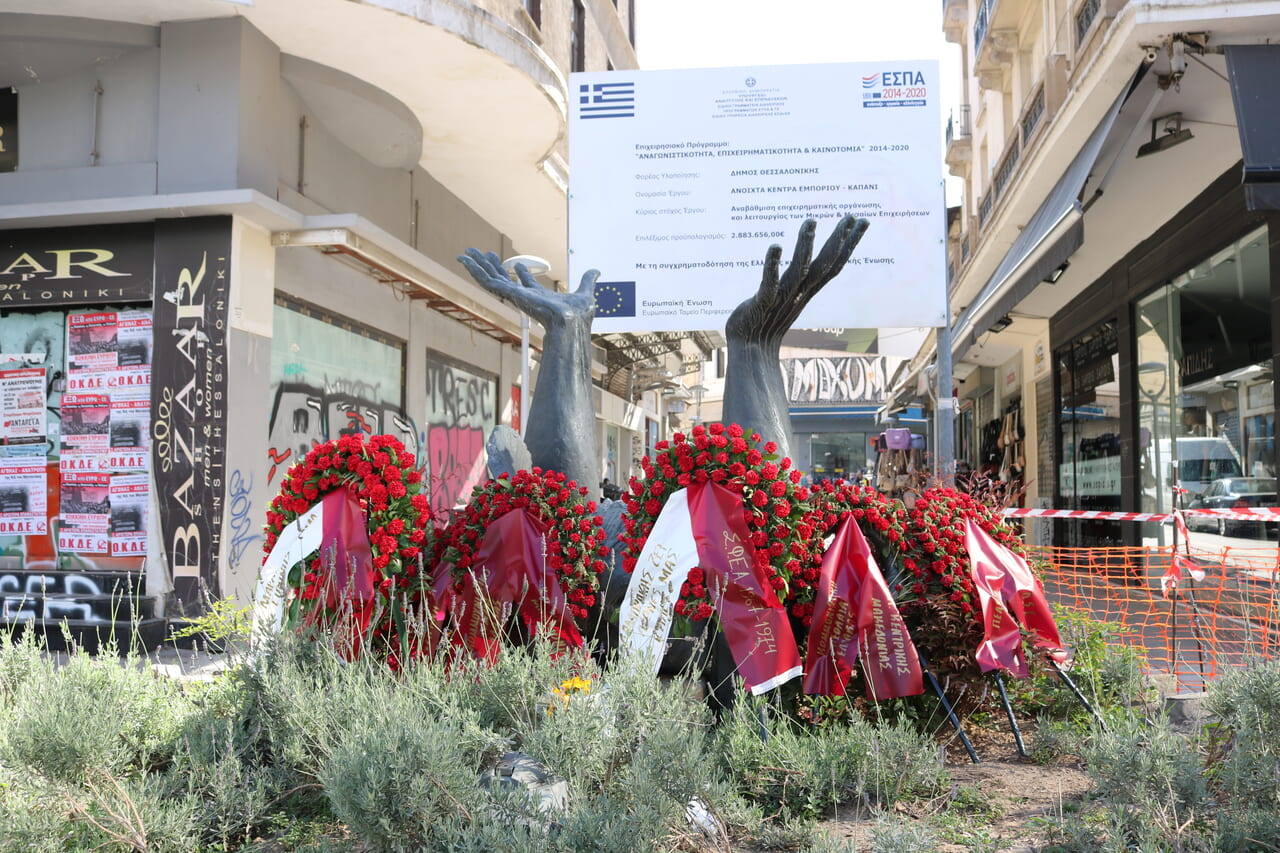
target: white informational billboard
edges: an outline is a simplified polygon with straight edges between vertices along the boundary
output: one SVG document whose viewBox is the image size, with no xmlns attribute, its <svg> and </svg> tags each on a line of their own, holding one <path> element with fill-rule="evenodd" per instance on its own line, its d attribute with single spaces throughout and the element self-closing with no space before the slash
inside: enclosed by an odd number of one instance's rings
<svg viewBox="0 0 1280 853">
<path fill-rule="evenodd" d="M 809 305 L 796 328 L 942 326 L 946 308 L 945 223 L 937 62 L 920 61 L 681 70 L 579 73 L 570 76 L 569 278 L 573 288 L 588 269 L 601 270 L 593 332 L 722 330 L 729 313 L 758 287 L 767 246 L 781 244 L 784 266 L 790 259 L 801 222 L 818 219 L 815 255 L 843 214 L 867 218 L 871 225 L 847 267 Z"/>
</svg>

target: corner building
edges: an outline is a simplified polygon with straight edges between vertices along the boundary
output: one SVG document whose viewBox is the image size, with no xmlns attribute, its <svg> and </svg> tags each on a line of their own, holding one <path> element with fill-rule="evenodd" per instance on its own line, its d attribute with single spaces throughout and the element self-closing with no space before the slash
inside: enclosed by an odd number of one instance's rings
<svg viewBox="0 0 1280 853">
<path fill-rule="evenodd" d="M 156 628 L 221 596 L 249 600 L 260 563 L 265 510 L 292 460 L 314 443 L 354 429 L 398 435 L 429 472 L 434 509 L 452 508 L 484 475 L 484 440 L 495 423 L 520 424 L 521 316 L 476 286 L 454 258 L 465 248 L 548 259 L 547 286 L 562 287 L 566 258 L 566 81 L 569 71 L 635 67 L 633 0 L 251 0 L 12 0 L 0 5 L 0 392 L 5 409 L 0 444 L 0 586 L 5 622 L 99 631 L 135 620 Z M 607 413 L 628 408 L 602 388 L 600 431 L 626 438 Z M 541 331 L 534 325 L 531 344 L 536 361 Z"/>
<path fill-rule="evenodd" d="M 1193 498 L 1219 477 L 1276 476 L 1274 380 L 1280 319 L 1280 199 L 1275 181 L 1280 171 L 1280 101 L 1274 82 L 1280 78 L 1280 15 L 1270 3 L 1126 2 L 1119 0 L 943 0 L 943 25 L 949 40 L 960 46 L 963 100 L 951 108 L 946 156 L 950 172 L 964 180 L 964 200 L 949 218 L 949 290 L 957 459 L 1025 491 L 1024 506 L 1121 512 L 1168 512 L 1177 486 Z M 1167 543 L 1170 530 L 1155 524 L 1105 519 L 1057 519 L 1029 523 L 1031 543 L 1086 547 Z M 898 405 L 912 397 L 914 378 L 935 364 L 940 339 L 934 335 L 898 379 Z"/>
</svg>

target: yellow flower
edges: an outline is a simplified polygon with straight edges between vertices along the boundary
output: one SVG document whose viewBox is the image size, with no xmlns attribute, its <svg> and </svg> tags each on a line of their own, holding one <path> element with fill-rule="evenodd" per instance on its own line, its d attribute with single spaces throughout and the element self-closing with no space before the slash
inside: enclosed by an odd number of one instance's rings
<svg viewBox="0 0 1280 853">
<path fill-rule="evenodd" d="M 560 687 L 551 689 L 553 699 L 548 708 L 548 714 L 554 714 L 556 708 L 568 708 L 571 696 L 590 693 L 591 685 L 591 680 L 575 676 L 561 683 Z"/>
</svg>

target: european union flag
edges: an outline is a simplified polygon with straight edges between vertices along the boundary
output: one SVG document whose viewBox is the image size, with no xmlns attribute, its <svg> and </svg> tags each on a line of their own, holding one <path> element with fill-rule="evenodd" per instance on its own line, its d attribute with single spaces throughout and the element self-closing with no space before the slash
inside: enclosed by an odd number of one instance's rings
<svg viewBox="0 0 1280 853">
<path fill-rule="evenodd" d="M 595 289 L 596 317 L 636 317 L 635 281 L 615 281 L 613 282 L 598 282 Z"/>
</svg>

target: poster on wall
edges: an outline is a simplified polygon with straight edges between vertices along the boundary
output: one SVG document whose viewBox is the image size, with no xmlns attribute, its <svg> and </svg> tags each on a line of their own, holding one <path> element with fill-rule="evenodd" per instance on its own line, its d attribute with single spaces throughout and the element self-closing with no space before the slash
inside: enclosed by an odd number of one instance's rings
<svg viewBox="0 0 1280 853">
<path fill-rule="evenodd" d="M 109 443 L 111 404 L 110 397 L 104 393 L 65 393 L 62 398 L 60 410 L 61 414 L 61 439 L 63 454 L 74 453 L 101 455 L 107 450 Z"/>
<path fill-rule="evenodd" d="M 157 522 L 166 561 L 172 574 L 175 593 L 184 608 L 198 609 L 204 595 L 216 599 L 221 593 L 218 574 L 225 492 L 225 470 L 229 279 L 231 248 L 231 217 L 206 217 L 156 222 L 155 243 L 156 294 L 153 321 L 153 368 L 151 380 L 157 389 L 150 402 L 151 460 L 160 511 Z"/>
<path fill-rule="evenodd" d="M 47 479 L 45 458 L 0 458 L 0 535 L 44 535 L 48 533 L 47 510 Z"/>
<path fill-rule="evenodd" d="M 68 372 L 89 371 L 104 371 L 117 367 L 117 316 L 115 312 L 95 312 L 91 313 L 69 313 L 67 323 Z"/>
<path fill-rule="evenodd" d="M 108 530 L 110 513 L 110 475 L 104 472 L 63 472 L 60 501 L 62 527 L 71 528 L 85 532 L 104 533 Z"/>
<path fill-rule="evenodd" d="M 43 444 L 47 431 L 45 388 L 46 370 L 42 367 L 13 369 L 0 369 L 0 444 Z"/>
<path fill-rule="evenodd" d="M 497 422 L 497 376 L 429 350 L 425 361 L 427 378 L 425 425 L 427 439 L 425 448 L 432 510 L 442 514 L 466 500 L 474 487 L 487 479 L 485 441 Z"/>
<path fill-rule="evenodd" d="M 144 474 L 113 474 L 110 479 L 110 552 L 112 556 L 142 556 L 146 554 L 148 509 L 148 477 Z"/>
</svg>

